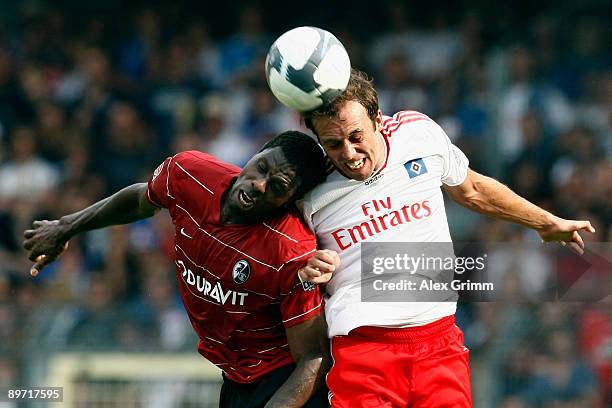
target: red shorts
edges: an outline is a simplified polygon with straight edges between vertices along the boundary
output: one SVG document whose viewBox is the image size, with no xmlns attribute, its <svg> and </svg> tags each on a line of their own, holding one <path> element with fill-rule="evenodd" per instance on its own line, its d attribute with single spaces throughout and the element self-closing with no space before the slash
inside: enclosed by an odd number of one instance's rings
<svg viewBox="0 0 612 408">
<path fill-rule="evenodd" d="M 468 357 L 469 351 L 463 344 L 463 333 L 455 324 L 454 316 L 449 316 L 427 325 L 411 328 L 360 327 L 351 331 L 347 336 L 333 336 L 331 350 L 334 363 L 327 377 L 331 405 L 335 408 L 370 407 L 453 408 L 472 407 Z"/>
</svg>

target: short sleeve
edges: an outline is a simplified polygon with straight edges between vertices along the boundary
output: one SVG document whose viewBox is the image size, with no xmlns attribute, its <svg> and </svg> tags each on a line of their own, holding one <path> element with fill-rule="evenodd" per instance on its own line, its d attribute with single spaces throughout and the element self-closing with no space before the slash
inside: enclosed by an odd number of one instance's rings
<svg viewBox="0 0 612 408">
<path fill-rule="evenodd" d="M 458 185 L 464 182 L 467 176 L 469 164 L 469 160 L 461 150 L 453 144 L 442 128 L 436 124 L 435 126 L 438 140 L 440 144 L 440 150 L 443 160 L 443 170 L 442 181 L 445 185 L 452 186 Z"/>
<path fill-rule="evenodd" d="M 290 262 L 284 266 L 281 270 L 282 275 L 280 284 L 281 298 L 280 310 L 283 323 L 286 328 L 294 326 L 316 316 L 322 311 L 323 305 L 323 299 L 318 285 L 303 285 L 299 280 L 297 273 L 298 269 L 306 264 L 307 258 Z"/>
<path fill-rule="evenodd" d="M 170 205 L 169 201 L 172 197 L 170 190 L 170 168 L 173 157 L 168 157 L 156 168 L 148 182 L 147 191 L 147 198 L 155 206 L 163 208 L 168 208 Z"/>
<path fill-rule="evenodd" d="M 466 179 L 468 171 L 469 161 L 463 152 L 457 147 L 449 141 L 448 152 L 448 156 L 445 160 L 445 172 L 442 178 L 443 183 L 449 186 L 453 186 L 461 184 Z"/>
</svg>

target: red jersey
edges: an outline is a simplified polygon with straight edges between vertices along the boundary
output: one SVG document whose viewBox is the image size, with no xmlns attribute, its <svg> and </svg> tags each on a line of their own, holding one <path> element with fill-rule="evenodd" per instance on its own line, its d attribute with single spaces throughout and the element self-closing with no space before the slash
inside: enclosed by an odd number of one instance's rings
<svg viewBox="0 0 612 408">
<path fill-rule="evenodd" d="M 220 222 L 221 202 L 223 194 L 240 172 L 240 168 L 223 162 L 205 153 L 189 151 L 167 158 L 155 171 L 148 184 L 147 196 L 154 205 L 168 209 L 175 226 L 175 259 L 179 290 L 191 323 L 199 337 L 198 352 L 224 371 L 231 380 L 243 383 L 252 382 L 265 373 L 293 362 L 284 330 L 319 314 L 322 306 L 322 298 L 318 290 L 304 290 L 297 277 L 297 269 L 303 266 L 316 249 L 316 239 L 295 209 L 257 224 L 249 225 L 224 224 Z"/>
</svg>

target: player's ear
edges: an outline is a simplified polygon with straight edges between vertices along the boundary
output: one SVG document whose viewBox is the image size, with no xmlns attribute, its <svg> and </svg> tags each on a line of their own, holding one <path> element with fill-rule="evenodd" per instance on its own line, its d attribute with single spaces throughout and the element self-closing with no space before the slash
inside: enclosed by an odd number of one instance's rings
<svg viewBox="0 0 612 408">
<path fill-rule="evenodd" d="M 380 129 L 382 122 L 382 113 L 379 109 L 377 112 L 376 118 L 374 122 L 375 132 L 378 132 Z"/>
</svg>

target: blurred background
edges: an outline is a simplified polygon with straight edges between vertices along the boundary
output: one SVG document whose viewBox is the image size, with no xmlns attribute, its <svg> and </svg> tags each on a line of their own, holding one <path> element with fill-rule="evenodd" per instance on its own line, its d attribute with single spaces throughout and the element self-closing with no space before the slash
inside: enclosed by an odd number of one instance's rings
<svg viewBox="0 0 612 408">
<path fill-rule="evenodd" d="M 215 406 L 220 378 L 195 351 L 196 340 L 177 296 L 173 258 L 173 228 L 166 213 L 132 225 L 91 232 L 72 240 L 70 250 L 36 279 L 28 278 L 30 263 L 21 247 L 22 233 L 34 219 L 53 219 L 88 205 L 129 184 L 146 180 L 163 158 L 182 150 L 199 149 L 241 166 L 267 138 L 283 130 L 300 127 L 299 117 L 276 102 L 266 85 L 263 66 L 267 49 L 278 35 L 298 25 L 315 25 L 333 32 L 345 44 L 354 66 L 373 75 L 384 114 L 406 109 L 422 111 L 438 122 L 469 158 L 473 169 L 499 178 L 523 196 L 565 218 L 589 219 L 598 231 L 585 240 L 608 243 L 612 237 L 612 8 L 610 1 L 493 1 L 441 2 L 376 1 L 241 2 L 133 1 L 129 6 L 119 0 L 53 1 L 0 2 L 0 386 L 65 386 L 65 400 L 76 406 L 160 407 Z M 529 408 L 612 407 L 612 303 L 538 303 L 537 290 L 545 285 L 538 275 L 538 258 L 508 255 L 509 290 L 515 290 L 514 302 L 462 304 L 457 315 L 471 353 L 474 407 Z M 467 241 L 538 242 L 534 232 L 472 214 L 448 202 L 453 239 Z"/>
</svg>

